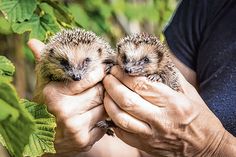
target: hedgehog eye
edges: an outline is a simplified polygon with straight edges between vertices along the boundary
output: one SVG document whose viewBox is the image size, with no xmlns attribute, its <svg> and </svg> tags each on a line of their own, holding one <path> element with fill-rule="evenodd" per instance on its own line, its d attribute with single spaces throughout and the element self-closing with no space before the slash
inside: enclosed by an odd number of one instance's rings
<svg viewBox="0 0 236 157">
<path fill-rule="evenodd" d="M 54 51 L 54 49 L 52 48 L 50 49 L 49 50 L 49 57 L 53 57 Z"/>
<path fill-rule="evenodd" d="M 60 60 L 60 64 L 65 67 L 68 67 L 69 66 L 69 62 L 65 59 L 61 59 L 63 60 Z"/>
<path fill-rule="evenodd" d="M 124 54 L 122 58 L 123 59 L 123 63 L 128 63 L 128 59 L 126 55 Z"/>
<path fill-rule="evenodd" d="M 143 58 L 143 60 L 145 63 L 149 63 L 149 61 L 150 61 L 148 57 L 147 56 Z"/>
<path fill-rule="evenodd" d="M 100 47 L 98 50 L 97 50 L 100 55 L 102 51 L 102 50 Z"/>
<path fill-rule="evenodd" d="M 89 58 L 85 58 L 84 62 L 85 60 L 85 64 L 86 63 L 90 62 L 92 60 Z"/>
</svg>

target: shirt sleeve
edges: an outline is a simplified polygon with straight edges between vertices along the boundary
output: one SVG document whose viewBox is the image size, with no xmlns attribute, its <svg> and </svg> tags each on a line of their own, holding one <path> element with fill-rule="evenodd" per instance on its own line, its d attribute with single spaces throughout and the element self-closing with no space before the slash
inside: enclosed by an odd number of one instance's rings
<svg viewBox="0 0 236 157">
<path fill-rule="evenodd" d="M 207 9 L 206 0 L 182 0 L 179 4 L 175 13 L 170 21 L 167 25 L 164 31 L 165 38 L 168 45 L 171 50 L 176 57 L 187 66 L 195 71 L 196 71 L 196 67 L 197 61 L 198 50 L 200 46 L 202 36 L 201 36 L 205 26 L 207 18 L 206 19 Z"/>
</svg>

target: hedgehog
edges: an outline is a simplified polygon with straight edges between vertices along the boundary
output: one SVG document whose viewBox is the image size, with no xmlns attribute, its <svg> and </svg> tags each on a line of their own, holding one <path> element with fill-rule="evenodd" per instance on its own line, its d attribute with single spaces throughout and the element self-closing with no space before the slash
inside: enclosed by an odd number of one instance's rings
<svg viewBox="0 0 236 157">
<path fill-rule="evenodd" d="M 180 92 L 182 91 L 177 74 L 177 70 L 170 57 L 170 52 L 168 48 L 156 37 L 152 35 L 145 33 L 138 34 L 134 34 L 127 36 L 123 38 L 117 43 L 116 50 L 116 60 L 114 63 L 118 64 L 124 72 L 131 76 L 146 76 L 148 80 L 161 82 L 167 85 L 176 91 Z M 101 128 L 108 129 L 110 135 L 113 135 L 112 128 L 116 127 L 115 123 L 111 120 L 107 120 L 103 121 L 97 122 L 97 126 Z"/>
<path fill-rule="evenodd" d="M 182 91 L 179 81 L 176 68 L 170 57 L 170 50 L 155 36 L 145 33 L 141 33 L 139 34 L 135 34 L 129 35 L 123 38 L 118 42 L 116 46 L 117 60 L 118 65 L 123 69 L 126 74 L 133 76 L 145 76 L 151 81 L 156 81 L 161 82 L 167 85 L 176 91 Z"/>
<path fill-rule="evenodd" d="M 57 81 L 66 83 L 72 81 L 79 81 L 87 77 L 88 74 L 96 68 L 106 65 L 106 71 L 107 73 L 113 64 L 115 54 L 114 51 L 107 42 L 100 37 L 98 37 L 95 33 L 78 28 L 73 29 L 63 30 L 51 37 L 49 41 L 41 53 L 41 58 L 36 66 L 37 80 L 37 90 L 34 94 L 33 98 L 34 102 L 43 103 L 42 91 L 45 85 L 51 81 Z"/>
</svg>

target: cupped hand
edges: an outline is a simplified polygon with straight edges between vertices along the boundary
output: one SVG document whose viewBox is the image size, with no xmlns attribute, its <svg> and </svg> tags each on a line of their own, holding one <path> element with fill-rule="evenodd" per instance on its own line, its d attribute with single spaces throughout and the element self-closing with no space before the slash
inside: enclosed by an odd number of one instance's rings
<svg viewBox="0 0 236 157">
<path fill-rule="evenodd" d="M 126 143 L 154 155 L 163 156 L 211 156 L 217 153 L 227 137 L 227 133 L 220 122 L 208 108 L 195 89 L 185 80 L 183 76 L 179 73 L 180 82 L 183 89 L 183 93 L 177 92 L 165 85 L 159 82 L 152 82 L 143 77 L 132 77 L 125 74 L 119 67 L 116 66 L 111 69 L 111 74 L 106 76 L 103 81 L 106 92 L 104 100 L 104 105 L 108 114 L 118 127 L 114 129 L 117 136 Z"/>
<path fill-rule="evenodd" d="M 80 81 L 68 82 L 66 84 L 62 82 L 50 82 L 43 88 L 42 93 L 43 97 L 43 101 L 47 106 L 49 111 L 56 116 L 57 122 L 56 141 L 55 139 L 56 156 L 73 156 L 73 155 L 83 151 L 88 151 L 96 141 L 98 141 L 106 133 L 101 129 L 94 127 L 96 123 L 106 118 L 106 114 L 103 105 L 103 97 L 104 89 L 100 82 L 105 75 L 103 68 L 97 68 L 89 74 L 89 76 L 84 79 Z M 40 53 L 45 45 L 41 42 L 35 39 L 31 39 L 28 43 L 29 46 L 33 52 L 34 55 L 37 62 L 40 62 Z M 38 90 L 37 88 L 34 90 Z"/>
</svg>

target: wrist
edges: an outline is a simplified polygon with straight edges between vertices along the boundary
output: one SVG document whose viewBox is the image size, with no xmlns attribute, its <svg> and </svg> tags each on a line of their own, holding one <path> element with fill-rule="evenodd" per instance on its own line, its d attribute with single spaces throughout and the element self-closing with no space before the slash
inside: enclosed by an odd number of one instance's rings
<svg viewBox="0 0 236 157">
<path fill-rule="evenodd" d="M 225 131 L 225 133 L 219 145 L 219 146 L 215 152 L 214 156 L 219 157 L 225 156 L 226 157 L 234 157 L 236 153 L 236 137 L 235 137 L 231 134 L 229 132 Z"/>
<path fill-rule="evenodd" d="M 216 136 L 214 141 L 209 143 L 211 144 L 206 148 L 206 152 L 205 150 L 204 153 L 201 154 L 201 156 L 205 156 L 220 157 L 224 156 L 225 157 L 234 157 L 236 153 L 236 138 L 228 132 L 225 130 L 221 132 Z"/>
</svg>

